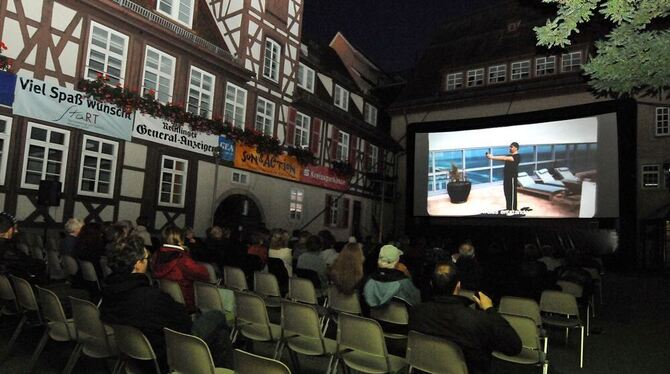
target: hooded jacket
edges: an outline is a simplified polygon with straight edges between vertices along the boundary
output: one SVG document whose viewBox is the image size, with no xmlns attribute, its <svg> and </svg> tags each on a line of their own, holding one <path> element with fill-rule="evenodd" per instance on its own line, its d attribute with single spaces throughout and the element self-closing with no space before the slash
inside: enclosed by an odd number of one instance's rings
<svg viewBox="0 0 670 374">
<path fill-rule="evenodd" d="M 395 269 L 380 269 L 373 273 L 365 284 L 363 291 L 365 300 L 370 307 L 378 307 L 386 304 L 394 297 L 400 298 L 411 306 L 418 304 L 421 300 L 420 291 L 415 287 L 410 278 L 406 276 L 403 272 Z"/>
<path fill-rule="evenodd" d="M 178 282 L 182 291 L 187 311 L 191 312 L 195 312 L 194 296 L 193 281 L 209 282 L 209 275 L 206 267 L 196 263 L 186 251 L 178 246 L 165 244 L 153 255 L 152 268 L 154 277 L 158 279 L 165 279 Z"/>
<path fill-rule="evenodd" d="M 150 286 L 148 278 L 143 274 L 136 273 L 128 274 L 115 273 L 110 275 L 105 279 L 102 293 L 103 297 L 100 308 L 101 320 L 106 323 L 128 325 L 135 327 L 142 331 L 151 344 L 158 359 L 159 364 L 162 369 L 167 369 L 167 361 L 166 348 L 163 328 L 167 327 L 174 330 L 186 333 L 191 333 L 191 319 L 184 306 L 174 301 L 170 296 L 159 289 Z"/>
</svg>

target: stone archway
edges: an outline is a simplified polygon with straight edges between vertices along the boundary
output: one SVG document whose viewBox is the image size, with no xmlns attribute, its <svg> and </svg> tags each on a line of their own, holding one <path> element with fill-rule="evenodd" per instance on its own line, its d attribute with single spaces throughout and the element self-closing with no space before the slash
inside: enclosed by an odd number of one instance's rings
<svg viewBox="0 0 670 374">
<path fill-rule="evenodd" d="M 232 232 L 240 232 L 245 230 L 260 228 L 265 226 L 265 221 L 262 207 L 257 199 L 246 191 L 242 190 L 232 190 L 222 196 L 215 212 L 214 217 L 214 225 L 230 228 Z"/>
</svg>

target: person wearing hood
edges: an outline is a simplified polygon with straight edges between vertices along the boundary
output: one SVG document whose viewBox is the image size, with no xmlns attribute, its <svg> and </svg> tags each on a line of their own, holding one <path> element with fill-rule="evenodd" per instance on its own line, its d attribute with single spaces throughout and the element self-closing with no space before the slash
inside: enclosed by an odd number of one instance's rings
<svg viewBox="0 0 670 374">
<path fill-rule="evenodd" d="M 378 268 L 365 283 L 363 292 L 366 303 L 373 308 L 386 305 L 394 297 L 401 299 L 409 305 L 412 306 L 421 302 L 420 291 L 415 287 L 407 273 L 397 269 L 400 257 L 404 253 L 393 245 L 385 245 L 380 250 L 377 264 Z"/>
<path fill-rule="evenodd" d="M 195 312 L 194 294 L 193 281 L 209 282 L 209 275 L 206 267 L 195 262 L 191 257 L 184 245 L 182 234 L 182 230 L 176 227 L 169 227 L 164 232 L 164 245 L 153 255 L 152 266 L 153 276 L 158 279 L 165 279 L 175 281 L 180 285 L 184 299 L 186 308 L 190 313 Z"/>
<path fill-rule="evenodd" d="M 100 306 L 101 319 L 104 323 L 127 325 L 138 328 L 148 339 L 155 353 L 162 372 L 166 372 L 168 367 L 165 339 L 163 329 L 165 327 L 184 333 L 191 333 L 192 321 L 184 306 L 176 302 L 166 293 L 150 285 L 149 278 L 145 275 L 150 255 L 146 248 L 142 238 L 131 235 L 112 244 L 107 252 L 108 264 L 113 272 L 104 280 L 102 295 L 102 302 Z"/>
</svg>

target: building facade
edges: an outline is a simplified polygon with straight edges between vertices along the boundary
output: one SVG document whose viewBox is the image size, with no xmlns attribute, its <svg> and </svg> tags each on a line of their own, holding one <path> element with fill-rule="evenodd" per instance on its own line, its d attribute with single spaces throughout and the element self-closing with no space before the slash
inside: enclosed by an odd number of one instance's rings
<svg viewBox="0 0 670 374">
<path fill-rule="evenodd" d="M 376 126 L 376 99 L 353 81 L 340 59 L 338 69 L 329 70 L 317 60 L 309 62 L 308 48 L 301 42 L 302 0 L 247 0 L 225 1 L 183 0 L 110 0 L 100 1 L 9 0 L 0 4 L 0 39 L 9 47 L 3 54 L 13 60 L 11 72 L 17 76 L 15 101 L 0 106 L 2 129 L 2 158 L 0 162 L 0 208 L 16 215 L 24 227 L 49 227 L 60 230 L 64 221 L 73 216 L 90 221 L 112 221 L 147 216 L 154 231 L 173 224 L 192 227 L 201 235 L 213 222 L 234 227 L 303 228 L 313 232 L 328 228 L 341 240 L 352 234 L 376 236 L 381 228 L 383 201 L 374 171 L 393 170 L 388 153 L 398 148 L 391 138 Z M 222 119 L 240 129 L 253 130 L 278 140 L 279 144 L 312 150 L 315 164 L 304 166 L 288 155 L 268 156 L 247 146 L 205 132 L 201 132 L 135 111 L 117 112 L 113 105 L 91 102 L 76 91 L 80 79 L 95 80 L 103 75 L 111 86 L 126 87 L 141 94 L 152 94 L 159 101 L 209 119 Z M 60 201 L 53 208 L 38 204 L 37 194 L 41 180 L 61 181 Z M 353 177 L 334 172 L 333 161 L 353 166 Z M 75 113 L 74 105 L 81 104 L 99 112 Z M 53 115 L 59 110 L 74 118 Z M 326 46 L 326 53 L 338 56 Z"/>
</svg>

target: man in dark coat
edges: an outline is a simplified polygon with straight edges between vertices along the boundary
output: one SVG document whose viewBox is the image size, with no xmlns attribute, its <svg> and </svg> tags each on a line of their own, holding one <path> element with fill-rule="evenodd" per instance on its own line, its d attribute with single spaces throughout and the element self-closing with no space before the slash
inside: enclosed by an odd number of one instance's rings
<svg viewBox="0 0 670 374">
<path fill-rule="evenodd" d="M 113 273 L 106 278 L 103 289 L 102 303 L 100 308 L 102 321 L 106 323 L 128 325 L 135 327 L 142 331 L 149 341 L 158 359 L 162 372 L 167 372 L 167 357 L 166 346 L 163 328 L 166 327 L 184 333 L 191 333 L 192 321 L 184 306 L 174 301 L 170 296 L 159 289 L 150 286 L 149 280 L 145 274 L 148 264 L 149 254 L 142 239 L 135 236 L 131 236 L 114 243 L 107 253 L 108 263 Z"/>
<path fill-rule="evenodd" d="M 420 304 L 414 307 L 410 312 L 409 329 L 428 334 L 443 337 L 457 344 L 461 347 L 470 374 L 482 374 L 490 372 L 492 350 L 512 356 L 519 354 L 522 347 L 520 338 L 508 323 L 494 310 L 492 300 L 482 292 L 472 298 L 482 310 L 476 310 L 469 307 L 470 301 L 458 295 L 460 288 L 460 284 L 456 267 L 452 261 L 437 263 L 432 278 L 432 286 L 435 297 L 433 301 Z"/>
</svg>

